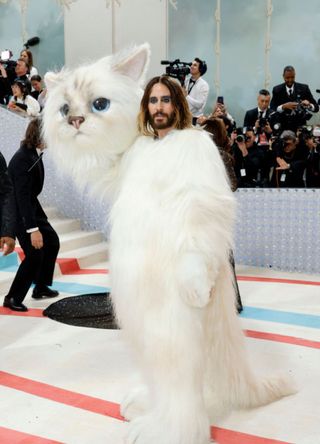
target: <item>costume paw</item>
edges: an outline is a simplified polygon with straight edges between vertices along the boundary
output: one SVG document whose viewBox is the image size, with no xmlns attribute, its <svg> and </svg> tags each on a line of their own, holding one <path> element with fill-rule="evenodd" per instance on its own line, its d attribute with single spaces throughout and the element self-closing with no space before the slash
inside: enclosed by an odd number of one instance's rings
<svg viewBox="0 0 320 444">
<path fill-rule="evenodd" d="M 148 389 L 144 386 L 139 386 L 130 391 L 128 395 L 124 399 L 121 404 L 120 409 L 121 414 L 126 420 L 130 421 L 146 413 L 148 406 L 149 399 L 148 398 Z"/>
<path fill-rule="evenodd" d="M 187 430 L 192 421 L 188 422 L 179 430 L 179 425 L 175 422 L 175 418 L 167 418 L 164 422 L 163 417 L 152 414 L 141 416 L 141 417 L 131 422 L 129 426 L 128 434 L 125 440 L 125 444 L 205 444 L 210 444 L 211 442 L 209 436 L 209 427 L 204 430 L 193 431 Z"/>
<path fill-rule="evenodd" d="M 205 306 L 209 303 L 212 289 L 214 284 L 209 279 L 207 268 L 204 260 L 201 255 L 194 253 L 187 253 L 182 259 L 179 266 L 178 273 L 179 279 L 182 285 L 182 296 L 186 302 L 191 306 L 201 308 Z"/>
</svg>

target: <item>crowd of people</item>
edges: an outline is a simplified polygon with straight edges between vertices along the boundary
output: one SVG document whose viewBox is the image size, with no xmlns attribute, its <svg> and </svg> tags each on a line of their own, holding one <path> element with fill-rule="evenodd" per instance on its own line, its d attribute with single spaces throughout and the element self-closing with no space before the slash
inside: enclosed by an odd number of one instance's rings
<svg viewBox="0 0 320 444">
<path fill-rule="evenodd" d="M 33 64 L 33 57 L 32 53 L 28 48 L 21 51 L 20 56 L 16 62 L 9 59 L 5 61 L 0 61 L 0 104 L 6 106 L 13 111 L 31 117 L 35 117 L 39 115 L 45 103 L 46 91 L 43 86 L 42 79 L 38 72 L 37 68 Z"/>
<path fill-rule="evenodd" d="M 257 106 L 245 112 L 243 125 L 238 127 L 225 106 L 223 97 L 219 96 L 210 116 L 205 116 L 202 112 L 207 102 L 209 91 L 209 84 L 201 77 L 206 71 L 206 65 L 201 59 L 195 58 L 190 69 L 190 74 L 185 81 L 184 90 L 193 118 L 193 122 L 211 133 L 214 140 L 218 146 L 224 153 L 224 159 L 228 159 L 227 166 L 233 187 L 303 187 L 320 188 L 320 129 L 307 124 L 310 118 L 319 111 L 319 106 L 308 86 L 295 81 L 295 70 L 293 66 L 286 66 L 283 71 L 284 82 L 274 87 L 271 94 L 267 89 L 260 89 L 257 98 Z"/>
</svg>

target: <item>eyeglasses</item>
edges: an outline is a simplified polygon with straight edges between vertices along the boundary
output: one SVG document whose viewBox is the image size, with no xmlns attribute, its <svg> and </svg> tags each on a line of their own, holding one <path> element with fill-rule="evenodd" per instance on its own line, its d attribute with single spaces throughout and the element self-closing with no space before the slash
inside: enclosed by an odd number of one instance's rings
<svg viewBox="0 0 320 444">
<path fill-rule="evenodd" d="M 163 103 L 170 103 L 171 101 L 171 96 L 163 96 L 160 98 L 160 102 Z M 158 103 L 159 99 L 158 97 L 153 96 L 149 98 L 149 103 L 154 104 Z"/>
</svg>

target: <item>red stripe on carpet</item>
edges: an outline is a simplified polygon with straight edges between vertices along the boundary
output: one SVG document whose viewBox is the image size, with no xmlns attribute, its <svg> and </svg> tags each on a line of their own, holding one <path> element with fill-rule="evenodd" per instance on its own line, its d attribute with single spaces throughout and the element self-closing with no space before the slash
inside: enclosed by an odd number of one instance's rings
<svg viewBox="0 0 320 444">
<path fill-rule="evenodd" d="M 283 335 L 250 330 L 244 330 L 245 336 L 252 338 L 265 340 L 285 343 L 295 345 L 313 348 L 320 349 L 320 342 L 318 341 L 309 340 L 301 338 Z"/>
<path fill-rule="evenodd" d="M 62 444 L 64 443 L 48 439 L 33 435 L 14 430 L 3 427 L 0 426 L 0 440 L 1 444 Z"/>
<path fill-rule="evenodd" d="M 63 404 L 100 414 L 123 420 L 122 416 L 120 414 L 119 405 L 108 401 L 63 389 L 43 383 L 1 371 L 0 372 L 0 384 L 7 387 L 18 390 Z"/>
<path fill-rule="evenodd" d="M 0 307 L 0 315 L 20 316 L 29 317 L 43 317 L 44 319 L 43 313 L 43 309 L 37 309 L 29 308 L 27 312 L 22 312 L 14 311 L 8 308 L 4 307 Z"/>
<path fill-rule="evenodd" d="M 81 268 L 77 259 L 78 258 L 60 258 L 58 257 L 56 261 L 59 266 L 60 270 L 63 275 L 72 275 L 101 274 L 108 274 L 110 270 L 106 269 L 89 269 Z M 19 256 L 21 262 L 25 256 L 20 246 L 14 249 Z"/>
<path fill-rule="evenodd" d="M 289 444 L 289 443 L 282 441 L 250 435 L 245 433 L 237 432 L 231 430 L 215 427 L 211 427 L 211 437 L 216 440 L 220 444 Z"/>
<path fill-rule="evenodd" d="M 245 276 L 237 275 L 237 280 L 240 281 L 265 282 L 276 283 L 299 284 L 304 285 L 311 285 L 320 286 L 320 281 L 315 281 L 297 280 L 293 279 L 275 278 L 260 277 L 252 276 Z"/>
<path fill-rule="evenodd" d="M 78 260 L 75 258 L 60 258 L 58 257 L 56 262 L 57 262 L 63 275 L 74 275 L 95 274 L 107 274 L 109 271 L 106 269 L 82 269 L 79 264 Z"/>
<path fill-rule="evenodd" d="M 22 377 L 11 374 L 6 372 L 0 371 L 0 385 L 28 393 L 29 394 L 88 411 L 121 420 L 125 420 L 120 414 L 120 405 L 115 403 L 63 389 Z M 289 444 L 284 442 L 242 433 L 230 430 L 215 427 L 211 427 L 211 434 L 214 439 L 218 440 L 218 444 Z"/>
</svg>

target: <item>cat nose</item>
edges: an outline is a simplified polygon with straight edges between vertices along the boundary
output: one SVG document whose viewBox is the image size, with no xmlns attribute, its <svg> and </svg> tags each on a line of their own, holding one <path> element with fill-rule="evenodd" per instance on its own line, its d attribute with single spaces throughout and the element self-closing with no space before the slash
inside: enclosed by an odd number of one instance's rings
<svg viewBox="0 0 320 444">
<path fill-rule="evenodd" d="M 77 129 L 79 129 L 81 124 L 85 121 L 85 118 L 82 116 L 69 116 L 68 121 L 68 123 L 72 125 Z"/>
</svg>

